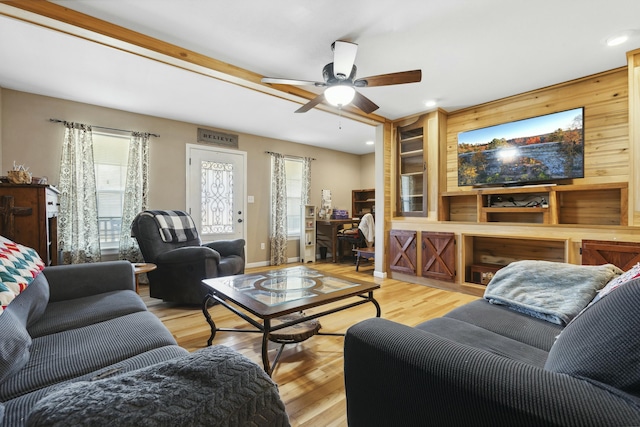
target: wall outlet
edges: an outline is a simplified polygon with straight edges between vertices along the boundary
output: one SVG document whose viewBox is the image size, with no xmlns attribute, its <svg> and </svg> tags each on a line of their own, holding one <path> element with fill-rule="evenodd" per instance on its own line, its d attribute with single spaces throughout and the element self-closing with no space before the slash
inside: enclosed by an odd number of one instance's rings
<svg viewBox="0 0 640 427">
<path fill-rule="evenodd" d="M 263 250 L 265 249 L 265 243 L 261 243 L 260 245 L 260 249 Z"/>
</svg>

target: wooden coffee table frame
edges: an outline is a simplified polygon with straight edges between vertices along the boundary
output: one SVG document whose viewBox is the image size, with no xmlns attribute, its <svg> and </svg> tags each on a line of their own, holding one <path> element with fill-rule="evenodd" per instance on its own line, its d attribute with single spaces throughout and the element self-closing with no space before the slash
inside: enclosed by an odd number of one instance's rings
<svg viewBox="0 0 640 427">
<path fill-rule="evenodd" d="M 265 372 L 271 376 L 279 357 L 279 353 L 272 364 L 268 358 L 268 343 L 270 333 L 284 328 L 372 302 L 376 309 L 376 317 L 380 317 L 381 313 L 380 304 L 373 298 L 373 291 L 381 287 L 377 284 L 364 282 L 338 276 L 325 274 L 323 277 L 338 278 L 358 285 L 351 287 L 320 295 L 316 295 L 286 302 L 271 306 L 262 303 L 245 294 L 226 285 L 227 278 L 203 279 L 203 284 L 209 288 L 209 292 L 204 299 L 202 310 L 205 317 L 211 328 L 211 334 L 206 345 L 211 345 L 218 331 L 228 332 L 257 333 L 262 333 L 262 359 Z M 252 325 L 255 329 L 222 328 L 217 327 L 208 310 L 208 304 L 212 299 Z M 272 326 L 271 320 L 285 315 L 345 300 L 355 298 L 359 299 L 354 301 L 316 313 L 302 316 L 296 320 Z M 344 333 L 332 333 L 318 332 L 317 335 L 344 336 Z M 233 278 L 242 278 L 262 275 L 258 273 L 239 276 Z M 257 321 L 245 312 L 251 313 L 263 322 Z"/>
</svg>

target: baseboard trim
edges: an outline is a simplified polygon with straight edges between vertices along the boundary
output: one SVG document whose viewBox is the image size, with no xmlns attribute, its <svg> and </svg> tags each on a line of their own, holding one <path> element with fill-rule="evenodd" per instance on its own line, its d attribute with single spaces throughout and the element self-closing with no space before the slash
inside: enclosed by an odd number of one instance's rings
<svg viewBox="0 0 640 427">
<path fill-rule="evenodd" d="M 387 278 L 387 274 L 386 272 L 374 271 L 373 273 L 374 277 L 383 278 L 383 279 Z"/>
<path fill-rule="evenodd" d="M 245 264 L 245 268 L 253 268 L 269 266 L 271 265 L 269 260 L 265 260 L 267 261 L 262 261 L 250 263 Z M 300 262 L 300 261 L 299 257 L 294 257 L 292 258 L 288 258 L 287 260 L 287 264 L 292 263 L 296 263 Z"/>
</svg>

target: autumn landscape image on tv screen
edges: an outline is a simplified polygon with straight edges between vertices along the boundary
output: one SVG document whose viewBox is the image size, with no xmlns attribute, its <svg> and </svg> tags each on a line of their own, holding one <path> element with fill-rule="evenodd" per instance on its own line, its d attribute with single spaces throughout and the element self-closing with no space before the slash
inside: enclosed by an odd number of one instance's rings
<svg viewBox="0 0 640 427">
<path fill-rule="evenodd" d="M 584 176 L 584 152 L 583 107 L 570 110 L 461 133 L 458 134 L 458 185 L 498 185 L 507 184 L 546 183 L 569 178 L 580 178 Z"/>
</svg>

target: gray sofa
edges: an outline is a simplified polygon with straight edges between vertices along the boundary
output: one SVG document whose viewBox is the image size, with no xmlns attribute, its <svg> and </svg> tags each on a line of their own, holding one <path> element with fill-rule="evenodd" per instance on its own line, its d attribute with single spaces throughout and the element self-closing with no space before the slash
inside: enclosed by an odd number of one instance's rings
<svg viewBox="0 0 640 427">
<path fill-rule="evenodd" d="M 366 320 L 351 327 L 345 336 L 344 361 L 348 422 L 351 427 L 400 425 L 405 426 L 443 425 L 452 426 L 639 426 L 640 420 L 640 279 L 633 279 L 591 305 L 565 326 L 557 325 L 481 299 L 455 309 L 444 316 L 411 327 L 380 318 Z"/>
<path fill-rule="evenodd" d="M 10 303 L 0 317 L 0 425 L 5 426 L 38 425 L 244 425 L 288 425 L 288 419 L 275 385 L 259 366 L 226 347 L 216 346 L 190 353 L 177 345 L 171 334 L 134 291 L 134 276 L 131 264 L 124 261 L 90 264 L 48 267 L 21 293 Z"/>
</svg>

